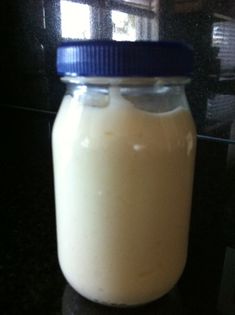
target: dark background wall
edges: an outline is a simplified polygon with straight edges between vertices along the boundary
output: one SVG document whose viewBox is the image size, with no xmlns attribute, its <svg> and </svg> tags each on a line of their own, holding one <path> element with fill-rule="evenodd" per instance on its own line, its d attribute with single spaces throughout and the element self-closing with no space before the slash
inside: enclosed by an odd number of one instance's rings
<svg viewBox="0 0 235 315">
<path fill-rule="evenodd" d="M 19 0 L 11 1 L 3 0 L 0 4 L 0 26 L 1 38 L 0 63 L 1 79 L 0 122 L 2 145 L 0 160 L 2 186 L 0 203 L 2 228 L 5 232 L 4 243 L 0 266 L 2 271 L 1 286 L 4 290 L 0 304 L 2 314 L 61 314 L 61 303 L 66 314 L 105 314 L 103 309 L 95 308 L 90 304 L 70 294 L 58 267 L 56 249 L 52 164 L 51 159 L 51 128 L 65 88 L 57 77 L 55 67 L 56 46 L 63 39 L 61 27 L 67 18 L 62 14 L 60 0 Z M 90 38 L 112 38 L 115 30 L 127 38 L 134 24 L 136 39 L 170 39 L 183 40 L 192 45 L 195 51 L 195 67 L 192 82 L 187 88 L 187 93 L 198 131 L 198 148 L 197 152 L 188 263 L 173 297 L 156 306 L 159 314 L 221 314 L 230 315 L 235 313 L 234 288 L 235 205 L 235 94 L 235 1 L 223 1 L 183 0 L 135 1 L 69 1 L 65 2 L 89 5 L 91 33 Z M 123 25 L 116 25 L 112 19 L 112 10 L 125 13 L 127 17 Z M 141 314 L 155 314 L 156 310 L 155 305 L 153 309 L 148 308 Z M 75 302 L 76 298 L 82 307 L 79 312 Z M 75 27 L 81 25 L 78 18 Z"/>
</svg>

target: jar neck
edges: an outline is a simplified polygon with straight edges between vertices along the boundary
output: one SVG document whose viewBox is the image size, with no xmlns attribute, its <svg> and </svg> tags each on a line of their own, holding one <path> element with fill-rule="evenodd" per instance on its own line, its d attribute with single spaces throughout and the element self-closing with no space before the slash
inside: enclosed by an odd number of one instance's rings
<svg viewBox="0 0 235 315">
<path fill-rule="evenodd" d="M 61 77 L 61 81 L 67 84 L 83 85 L 98 86 L 124 86 L 128 87 L 149 86 L 161 85 L 170 86 L 179 86 L 184 85 L 190 82 L 190 78 L 186 77 L 97 77 L 67 76 Z"/>
</svg>

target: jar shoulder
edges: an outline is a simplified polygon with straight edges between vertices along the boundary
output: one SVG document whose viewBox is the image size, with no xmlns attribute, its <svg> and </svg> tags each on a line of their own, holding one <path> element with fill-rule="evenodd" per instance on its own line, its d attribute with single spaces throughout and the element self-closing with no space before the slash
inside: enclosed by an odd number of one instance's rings
<svg viewBox="0 0 235 315">
<path fill-rule="evenodd" d="M 102 108 L 82 105 L 75 102 L 71 98 L 65 97 L 62 103 L 53 128 L 53 142 L 63 142 L 71 146 L 84 146 L 84 148 L 102 148 L 106 148 L 111 145 L 121 146 L 122 145 L 140 147 L 150 147 L 160 148 L 169 145 L 173 148 L 177 146 L 186 144 L 189 141 L 195 144 L 196 133 L 194 123 L 190 111 L 186 108 L 180 106 L 171 111 L 163 113 L 157 113 L 147 112 L 132 106 L 122 106 L 122 104 L 117 104 L 117 106 L 109 106 Z"/>
</svg>

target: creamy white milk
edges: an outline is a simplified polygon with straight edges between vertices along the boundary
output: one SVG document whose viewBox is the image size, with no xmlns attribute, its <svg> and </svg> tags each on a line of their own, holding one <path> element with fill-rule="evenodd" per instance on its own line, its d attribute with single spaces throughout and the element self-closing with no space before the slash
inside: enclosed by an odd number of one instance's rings
<svg viewBox="0 0 235 315">
<path fill-rule="evenodd" d="M 113 89 L 111 100 L 107 107 L 101 108 L 79 105 L 70 96 L 66 96 L 60 109 L 53 130 L 53 151 L 55 182 L 58 249 L 60 265 L 67 280 L 78 292 L 90 299 L 103 303 L 132 305 L 146 303 L 163 295 L 173 287 L 182 273 L 186 259 L 190 212 L 195 150 L 195 131 L 190 112 L 181 107 L 166 113 L 159 114 L 146 112 L 135 108 L 131 103 L 125 100 Z"/>
</svg>

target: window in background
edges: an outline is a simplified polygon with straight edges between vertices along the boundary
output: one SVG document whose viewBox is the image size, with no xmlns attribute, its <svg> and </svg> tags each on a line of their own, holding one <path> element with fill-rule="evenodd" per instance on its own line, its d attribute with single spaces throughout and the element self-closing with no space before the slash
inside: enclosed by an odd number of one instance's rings
<svg viewBox="0 0 235 315">
<path fill-rule="evenodd" d="M 129 1 L 105 1 L 101 6 L 98 0 L 86 0 L 80 1 L 64 0 L 60 0 L 61 22 L 61 37 L 64 39 L 89 39 L 93 38 L 100 39 L 104 38 L 107 39 L 135 41 L 136 40 L 158 40 L 158 0 L 150 1 L 141 0 Z"/>
<path fill-rule="evenodd" d="M 126 40 L 130 41 L 141 40 L 158 40 L 158 23 L 156 18 L 150 18 L 143 16 L 134 15 L 122 12 L 115 10 L 111 10 L 112 26 L 112 39 L 117 40 Z"/>
<path fill-rule="evenodd" d="M 91 38 L 91 28 L 90 24 L 91 14 L 90 6 L 86 4 L 77 3 L 72 1 L 60 0 L 61 18 L 61 34 L 62 38 L 75 39 L 87 39 Z"/>
<path fill-rule="evenodd" d="M 126 40 L 130 41 L 134 41 L 137 39 L 136 28 L 136 16 L 132 15 L 122 12 L 116 10 L 112 10 L 111 15 L 113 27 L 112 28 L 112 39 L 121 41 L 121 40 L 125 41 Z"/>
</svg>

